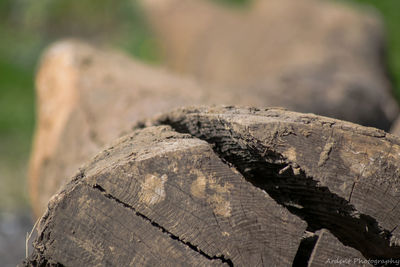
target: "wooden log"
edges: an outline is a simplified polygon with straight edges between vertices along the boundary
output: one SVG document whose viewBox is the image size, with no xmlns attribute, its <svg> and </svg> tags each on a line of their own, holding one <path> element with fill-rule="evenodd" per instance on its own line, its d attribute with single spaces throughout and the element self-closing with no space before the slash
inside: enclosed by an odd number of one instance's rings
<svg viewBox="0 0 400 267">
<path fill-rule="evenodd" d="M 305 266 L 323 266 L 322 259 L 357 257 L 363 262 L 400 260 L 400 244 L 398 224 L 400 220 L 398 171 L 400 163 L 400 139 L 382 131 L 324 117 L 275 109 L 262 110 L 227 107 L 219 108 L 193 107 L 174 111 L 140 123 L 137 130 L 113 143 L 84 166 L 64 188 L 50 200 L 47 212 L 41 219 L 34 252 L 23 264 L 30 266 L 37 264 L 61 264 L 65 266 L 109 265 L 124 266 L 152 265 Z"/>
<path fill-rule="evenodd" d="M 159 43 L 164 47 L 165 57 L 171 68 L 215 84 L 244 91 L 258 87 L 258 96 L 269 100 L 269 106 L 280 106 L 302 112 L 309 112 L 388 130 L 398 113 L 398 106 L 392 95 L 392 87 L 387 76 L 384 37 L 382 24 L 378 16 L 372 12 L 364 12 L 331 1 L 309 0 L 283 0 L 279 1 L 255 0 L 243 9 L 225 7 L 206 0 L 141 0 L 153 28 L 158 35 Z"/>
<path fill-rule="evenodd" d="M 209 144 L 196 138 L 174 132 L 168 127 L 159 126 L 137 131 L 121 139 L 97 156 L 81 170 L 62 192 L 52 198 L 47 212 L 41 219 L 38 239 L 35 244 L 35 251 L 26 264 L 55 263 L 67 266 L 224 266 L 290 265 L 294 258 L 302 235 L 307 224 L 278 204 L 263 191 L 251 185 L 234 169 L 220 159 L 213 151 Z"/>
<path fill-rule="evenodd" d="M 221 157 L 235 166 L 246 178 L 265 190 L 278 202 L 305 219 L 310 230 L 327 229 L 332 233 L 345 245 L 355 248 L 368 258 L 400 258 L 400 229 L 398 228 L 400 216 L 399 199 L 399 171 L 400 140 L 396 137 L 378 129 L 365 127 L 311 114 L 304 114 L 272 109 L 261 110 L 255 109 L 215 108 L 193 108 L 178 110 L 158 118 L 155 123 L 170 125 L 179 132 L 187 133 L 212 143 L 216 152 Z"/>
<path fill-rule="evenodd" d="M 256 106 L 287 105 L 274 97 L 284 97 L 298 107 L 300 97 L 284 90 L 271 94 L 268 89 L 256 86 L 249 88 L 229 87 L 212 85 L 170 73 L 162 69 L 139 63 L 120 53 L 98 49 L 77 41 L 70 40 L 60 42 L 49 48 L 43 57 L 38 71 L 36 84 L 37 92 L 37 123 L 29 170 L 30 192 L 35 215 L 39 216 L 44 212 L 47 201 L 72 174 L 83 163 L 96 153 L 106 144 L 123 133 L 129 131 L 130 125 L 149 116 L 180 106 L 194 104 L 230 104 Z M 308 107 L 312 106 L 331 107 L 327 104 L 311 97 L 306 105 Z M 362 115 L 373 116 L 379 113 L 363 110 Z M 362 102 L 372 108 L 367 100 Z M 340 100 L 336 105 L 345 106 Z M 352 97 L 347 100 L 354 101 Z M 356 105 L 350 105 L 358 109 Z M 351 114 L 357 114 L 351 110 Z"/>
<path fill-rule="evenodd" d="M 29 173 L 30 193 L 35 214 L 38 218 L 44 211 L 48 200 L 73 174 L 78 167 L 92 157 L 105 145 L 130 130 L 131 125 L 147 117 L 181 106 L 196 104 L 229 104 L 253 106 L 267 106 L 280 104 L 271 97 L 263 97 L 264 91 L 257 87 L 249 88 L 245 91 L 235 88 L 221 87 L 171 73 L 161 68 L 146 65 L 136 61 L 121 53 L 103 50 L 75 40 L 57 42 L 46 51 L 40 64 L 36 82 L 38 115 Z M 289 96 L 294 102 L 298 97 Z"/>
<path fill-rule="evenodd" d="M 37 217 L 43 213 L 50 198 L 77 168 L 92 157 L 106 144 L 124 133 L 129 132 L 131 126 L 137 121 L 164 111 L 181 106 L 191 104 L 235 104 L 264 106 L 266 102 L 255 93 L 243 94 L 225 89 L 221 89 L 172 74 L 161 68 L 152 67 L 135 61 L 121 53 L 99 49 L 75 40 L 67 40 L 56 43 L 47 50 L 42 59 L 36 79 L 37 101 L 37 123 L 29 169 L 30 193 L 34 212 Z"/>
</svg>

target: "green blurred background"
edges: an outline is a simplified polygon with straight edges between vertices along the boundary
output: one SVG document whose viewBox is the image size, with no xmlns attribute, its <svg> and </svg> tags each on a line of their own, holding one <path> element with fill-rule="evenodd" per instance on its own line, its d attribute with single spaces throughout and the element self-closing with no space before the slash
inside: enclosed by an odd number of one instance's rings
<svg viewBox="0 0 400 267">
<path fill-rule="evenodd" d="M 0 223 L 6 214 L 24 213 L 29 217 L 29 206 L 25 179 L 34 125 L 34 77 L 39 58 L 44 48 L 50 43 L 60 38 L 67 37 L 76 37 L 125 51 L 142 60 L 155 64 L 162 62 L 157 45 L 142 14 L 139 4 L 134 0 L 82 0 L 78 1 L 64 0 L 0 0 Z M 397 96 L 400 96 L 400 36 L 399 32 L 400 22 L 400 0 L 339 0 L 360 8 L 364 5 L 374 6 L 381 13 L 387 30 L 388 46 L 388 64 L 396 90 Z M 251 0 L 211 0 L 238 7 L 246 4 Z M 0 257 L 2 248 L 0 243 Z"/>
<path fill-rule="evenodd" d="M 0 210 L 13 210 L 27 207 L 28 200 L 25 180 L 26 164 L 29 154 L 34 123 L 34 79 L 35 69 L 42 50 L 50 43 L 62 37 L 77 37 L 123 50 L 142 60 L 153 63 L 161 62 L 156 43 L 136 1 L 128 0 L 82 0 L 78 1 L 64 0 L 0 0 L 0 152 Z M 400 0 L 353 0 L 351 3 L 371 5 L 380 11 L 386 26 L 388 37 L 388 63 L 395 83 L 395 87 L 399 89 L 400 73 L 400 37 L 398 33 L 400 25 Z M 249 0 L 213 0 L 220 2 L 239 5 L 246 4 Z"/>
</svg>

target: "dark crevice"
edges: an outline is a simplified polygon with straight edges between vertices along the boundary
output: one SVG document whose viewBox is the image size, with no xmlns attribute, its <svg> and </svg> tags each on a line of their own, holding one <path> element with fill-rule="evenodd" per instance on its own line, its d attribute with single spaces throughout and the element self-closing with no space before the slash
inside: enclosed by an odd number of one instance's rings
<svg viewBox="0 0 400 267">
<path fill-rule="evenodd" d="M 309 233 L 307 236 L 303 237 L 301 241 L 298 249 L 293 262 L 292 266 L 299 267 L 307 267 L 308 265 L 309 260 L 313 251 L 319 236 L 313 233 L 307 232 Z"/>
<path fill-rule="evenodd" d="M 17 266 L 30 267 L 64 267 L 64 265 L 60 263 L 53 261 L 52 260 L 45 257 L 40 252 L 36 251 L 33 252 L 30 257 L 26 259 L 19 265 Z"/>
<path fill-rule="evenodd" d="M 207 254 L 199 248 L 191 243 L 183 240 L 166 229 L 160 225 L 143 214 L 137 211 L 135 208 L 128 204 L 123 202 L 111 195 L 106 192 L 100 185 L 96 184 L 97 185 L 88 185 L 93 188 L 100 191 L 105 197 L 112 200 L 125 207 L 133 211 L 136 215 L 160 230 L 163 233 L 167 235 L 172 239 L 175 240 L 188 247 L 192 250 L 210 260 L 218 260 L 232 267 L 234 266 L 232 260 L 228 259 L 223 255 L 217 256 L 211 256 Z"/>
<path fill-rule="evenodd" d="M 356 183 L 357 182 L 353 182 L 350 194 L 348 201 L 349 203 L 351 200 L 351 199 Z"/>
<path fill-rule="evenodd" d="M 192 118 L 191 120 L 179 121 L 164 120 L 156 123 L 162 125 L 170 125 L 176 132 L 188 134 L 208 142 L 219 157 L 234 166 L 249 182 L 265 191 L 279 204 L 284 206 L 292 213 L 306 221 L 310 232 L 314 232 L 323 228 L 327 229 L 346 246 L 352 247 L 359 251 L 368 259 L 398 259 L 400 254 L 400 247 L 390 246 L 391 231 L 380 228 L 378 223 L 373 217 L 360 213 L 345 199 L 333 193 L 326 187 L 320 186 L 317 181 L 310 177 L 295 163 L 290 163 L 281 155 L 277 153 L 271 148 L 267 148 L 253 139 L 248 140 L 229 129 L 233 128 L 226 122 L 202 122 Z"/>
</svg>

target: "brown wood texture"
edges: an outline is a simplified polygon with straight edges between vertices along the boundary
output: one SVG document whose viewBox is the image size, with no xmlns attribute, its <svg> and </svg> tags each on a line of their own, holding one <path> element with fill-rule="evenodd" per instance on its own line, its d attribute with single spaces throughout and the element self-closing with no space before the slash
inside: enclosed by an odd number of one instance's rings
<svg viewBox="0 0 400 267">
<path fill-rule="evenodd" d="M 200 266 L 217 265 L 240 266 L 327 266 L 327 259 L 357 257 L 361 260 L 400 260 L 399 224 L 400 219 L 399 196 L 400 139 L 383 131 L 329 118 L 272 108 L 263 110 L 228 107 L 194 107 L 180 109 L 137 124 L 136 130 L 116 141 L 85 165 L 63 189 L 50 201 L 47 212 L 41 219 L 38 229 L 39 233 L 33 254 L 25 261 L 24 265 L 47 264 L 61 264 L 65 266 L 149 265 L 178 266 Z"/>
<path fill-rule="evenodd" d="M 31 257 L 31 264 L 42 262 L 51 262 L 69 266 L 200 266 L 218 265 L 257 266 L 268 264 L 284 266 L 290 265 L 294 258 L 303 233 L 306 227 L 306 223 L 277 203 L 263 191 L 251 185 L 233 168 L 219 158 L 213 151 L 209 144 L 196 138 L 174 132 L 169 127 L 159 126 L 137 131 L 121 139 L 96 157 L 82 169 L 65 189 L 51 200 L 47 214 L 41 219 L 39 238 L 35 243 L 36 251 Z"/>
<path fill-rule="evenodd" d="M 399 219 L 400 214 L 399 201 L 399 159 L 400 147 L 398 138 L 375 128 L 370 128 L 311 114 L 304 114 L 272 109 L 261 110 L 255 109 L 239 109 L 229 108 L 197 108 L 179 110 L 158 119 L 160 124 L 168 124 L 179 132 L 186 132 L 213 143 L 216 151 L 220 156 L 232 164 L 246 177 L 256 185 L 264 189 L 277 201 L 306 220 L 310 229 L 315 230 L 326 228 L 331 232 L 345 245 L 356 248 L 365 256 L 373 258 L 389 257 L 400 258 Z"/>
<path fill-rule="evenodd" d="M 318 232 L 318 238 L 308 264 L 309 267 L 324 266 L 336 266 L 340 265 L 357 266 L 373 266 L 362 256 L 360 252 L 350 247 L 345 246 L 334 236 L 328 231 L 325 229 Z"/>
<path fill-rule="evenodd" d="M 266 98 L 269 106 L 282 106 L 294 111 L 309 112 L 388 130 L 398 113 L 398 107 L 392 95 L 392 87 L 388 78 L 384 55 L 386 50 L 384 32 L 379 16 L 374 13 L 330 1 L 312 0 L 254 0 L 242 8 L 229 8 L 208 0 L 140 0 L 145 8 L 148 19 L 157 34 L 159 42 L 164 48 L 166 59 L 172 69 L 192 75 L 204 81 L 245 91 L 257 89 L 259 98 Z"/>
</svg>

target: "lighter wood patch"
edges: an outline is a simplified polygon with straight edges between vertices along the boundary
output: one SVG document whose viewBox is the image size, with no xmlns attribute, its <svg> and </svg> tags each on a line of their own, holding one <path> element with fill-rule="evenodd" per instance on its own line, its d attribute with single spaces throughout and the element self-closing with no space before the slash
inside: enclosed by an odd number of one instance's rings
<svg viewBox="0 0 400 267">
<path fill-rule="evenodd" d="M 320 167 L 325 164 L 325 162 L 329 159 L 329 155 L 333 148 L 334 144 L 334 140 L 330 138 L 325 145 L 320 155 L 320 157 L 318 163 L 318 167 Z"/>
<path fill-rule="evenodd" d="M 191 171 L 197 176 L 197 179 L 192 182 L 190 190 L 192 195 L 197 198 L 204 199 L 206 198 L 207 203 L 211 205 L 215 214 L 225 217 L 229 217 L 231 214 L 231 205 L 229 199 L 230 191 L 233 187 L 233 185 L 229 183 L 219 184 L 213 173 L 206 176 L 204 173 L 198 170 Z M 209 190 L 207 195 L 207 189 Z"/>
<path fill-rule="evenodd" d="M 283 156 L 288 159 L 288 160 L 292 162 L 296 162 L 297 160 L 297 153 L 295 147 L 291 147 L 283 153 Z"/>
<path fill-rule="evenodd" d="M 229 195 L 230 191 L 233 187 L 233 185 L 229 183 L 225 183 L 222 185 L 218 183 L 216 179 L 212 177 L 208 178 L 209 184 L 209 188 L 215 192 L 215 194 L 209 196 L 208 200 L 208 203 L 212 205 L 215 214 L 225 217 L 229 217 L 231 214 L 231 205 L 229 199 Z"/>
<path fill-rule="evenodd" d="M 164 185 L 168 178 L 166 174 L 165 174 L 160 177 L 159 177 L 155 175 L 147 175 L 143 184 L 141 184 L 141 189 L 139 199 L 140 201 L 149 205 L 153 205 L 158 203 L 164 200 L 166 195 Z"/>
<path fill-rule="evenodd" d="M 213 210 L 215 214 L 225 217 L 229 217 L 231 214 L 231 208 L 230 201 L 221 194 L 213 194 L 208 198 L 207 202 L 213 206 Z"/>
<path fill-rule="evenodd" d="M 201 172 L 197 171 L 196 174 L 197 174 L 197 178 L 191 185 L 191 194 L 196 197 L 199 198 L 205 198 L 205 192 L 207 181 L 206 182 L 206 177 Z"/>
</svg>

